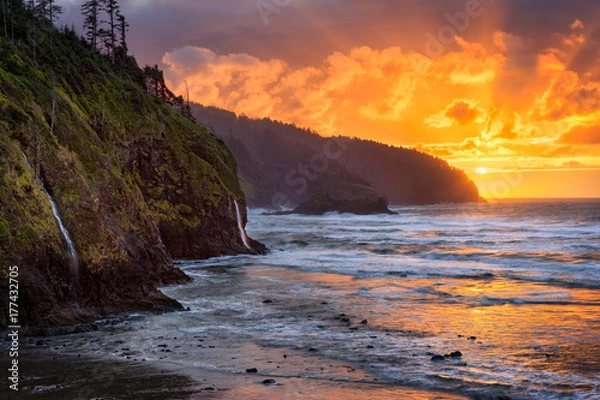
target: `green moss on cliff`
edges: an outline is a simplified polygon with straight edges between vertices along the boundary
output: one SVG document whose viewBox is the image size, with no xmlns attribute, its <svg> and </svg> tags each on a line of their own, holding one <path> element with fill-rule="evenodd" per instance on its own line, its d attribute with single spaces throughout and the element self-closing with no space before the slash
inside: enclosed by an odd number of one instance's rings
<svg viewBox="0 0 600 400">
<path fill-rule="evenodd" d="M 172 307 L 173 303 L 153 290 L 149 295 L 145 288 L 185 279 L 172 265 L 171 256 L 202 257 L 236 253 L 244 249 L 238 236 L 233 207 L 234 198 L 244 205 L 244 195 L 239 185 L 235 159 L 222 141 L 184 117 L 165 101 L 149 96 L 143 86 L 143 74 L 132 57 L 121 57 L 114 66 L 71 31 L 54 32 L 53 49 L 41 40 L 37 53 L 39 69 L 35 69 L 30 53 L 29 33 L 25 27 L 14 44 L 0 35 L 0 264 L 5 273 L 9 265 L 20 265 L 24 292 L 23 323 L 38 325 L 54 323 L 47 315 L 61 315 L 66 303 L 76 298 L 83 307 L 82 312 L 71 314 L 70 324 L 83 314 L 95 315 L 139 309 L 141 303 L 150 308 Z M 40 172 L 40 179 L 57 204 L 63 220 L 72 237 L 79 256 L 79 277 L 74 277 L 68 266 L 62 241 L 48 200 L 35 178 L 36 166 Z M 40 21 L 40 36 L 52 29 L 47 22 Z M 52 131 L 53 98 L 57 98 Z M 0 328 L 6 324 L 6 315 L 0 315 Z M 27 167 L 23 154 L 27 156 L 33 168 Z"/>
</svg>

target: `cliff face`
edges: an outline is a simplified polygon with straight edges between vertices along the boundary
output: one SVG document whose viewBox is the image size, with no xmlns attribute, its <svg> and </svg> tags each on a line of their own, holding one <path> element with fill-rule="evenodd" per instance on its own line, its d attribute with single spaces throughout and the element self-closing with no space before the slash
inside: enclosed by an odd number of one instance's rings
<svg viewBox="0 0 600 400">
<path fill-rule="evenodd" d="M 250 252 L 241 241 L 234 202 L 239 202 L 245 224 L 245 199 L 237 178 L 237 166 L 234 158 L 222 141 L 184 117 L 164 101 L 149 96 L 144 89 L 142 73 L 131 57 L 123 57 L 116 66 L 91 49 L 72 32 L 55 33 L 53 50 L 41 46 L 38 52 L 39 69 L 35 69 L 27 43 L 11 43 L 0 36 L 0 270 L 1 292 L 5 293 L 9 265 L 19 268 L 19 323 L 27 327 L 46 328 L 88 322 L 97 317 L 136 311 L 162 311 L 180 309 L 182 305 L 158 292 L 158 285 L 186 282 L 189 278 L 173 266 L 172 258 L 196 258 Z M 74 268 L 42 185 L 55 202 L 62 221 L 72 239 L 79 259 Z M 7 327 L 7 307 L 0 298 L 0 329 Z M 264 249 L 253 242 L 258 252 Z"/>
<path fill-rule="evenodd" d="M 204 148 L 203 141 L 199 141 L 193 136 L 181 138 L 181 130 L 173 137 L 155 138 L 143 137 L 135 141 L 129 157 L 128 164 L 143 195 L 150 207 L 162 240 L 171 255 L 176 258 L 203 258 L 235 254 L 248 251 L 244 246 L 240 236 L 235 208 L 235 200 L 242 206 L 244 225 L 246 220 L 244 196 L 237 181 L 235 160 L 221 141 L 213 137 L 207 138 L 214 150 Z M 214 169 L 214 163 L 223 171 L 221 175 Z M 213 151 L 220 152 L 223 158 L 216 157 Z M 177 138 L 186 140 L 182 142 L 177 143 Z"/>
</svg>

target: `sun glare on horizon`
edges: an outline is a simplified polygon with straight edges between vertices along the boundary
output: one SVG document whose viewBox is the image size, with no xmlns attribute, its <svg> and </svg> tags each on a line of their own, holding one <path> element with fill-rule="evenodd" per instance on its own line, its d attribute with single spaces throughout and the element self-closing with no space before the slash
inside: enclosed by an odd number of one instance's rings
<svg viewBox="0 0 600 400">
<path fill-rule="evenodd" d="M 475 172 L 478 174 L 487 174 L 488 172 L 486 168 L 480 167 L 475 170 Z"/>
</svg>

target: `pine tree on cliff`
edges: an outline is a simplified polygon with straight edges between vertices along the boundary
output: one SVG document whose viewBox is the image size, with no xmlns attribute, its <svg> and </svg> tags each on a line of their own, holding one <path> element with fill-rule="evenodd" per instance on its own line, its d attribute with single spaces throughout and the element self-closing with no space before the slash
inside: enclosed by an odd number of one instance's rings
<svg viewBox="0 0 600 400">
<path fill-rule="evenodd" d="M 126 54 L 128 50 L 126 40 L 126 36 L 129 26 L 130 26 L 123 15 L 119 12 L 117 14 L 117 28 L 119 35 L 120 41 L 119 46 L 123 49 L 123 53 Z"/>
<path fill-rule="evenodd" d="M 117 17 L 119 13 L 120 6 L 116 0 L 101 0 L 101 10 L 107 14 L 108 20 L 102 22 L 108 23 L 108 29 L 101 30 L 102 36 L 104 36 L 104 42 L 106 47 L 112 63 L 114 64 L 115 58 L 115 51 L 117 40 L 117 34 L 118 22 Z"/>
<path fill-rule="evenodd" d="M 13 0 L 7 0 L 8 4 L 8 15 L 10 16 L 11 34 L 11 42 L 14 43 L 14 9 Z"/>
<path fill-rule="evenodd" d="M 32 24 L 31 34 L 32 38 L 32 56 L 35 70 L 39 69 L 38 68 L 37 57 L 36 25 L 36 0 L 29 0 L 28 7 L 31 14 Z"/>
<path fill-rule="evenodd" d="M 196 120 L 192 113 L 190 99 L 189 89 L 187 80 L 184 80 L 186 96 L 184 100 L 182 96 L 179 97 L 182 97 L 182 103 L 180 111 L 184 116 L 192 121 L 196 122 Z"/>
<path fill-rule="evenodd" d="M 4 27 L 4 34 L 6 38 L 14 42 L 14 31 L 13 27 L 14 23 L 14 19 L 12 15 L 12 6 L 11 4 L 12 0 L 2 0 L 2 8 Z M 10 34 L 9 31 L 9 23 L 10 25 Z"/>
<path fill-rule="evenodd" d="M 89 0 L 82 5 L 81 8 L 82 15 L 84 16 L 84 24 L 85 36 L 88 41 L 93 48 L 98 49 L 99 24 L 99 9 L 100 5 L 98 0 Z"/>
<path fill-rule="evenodd" d="M 163 72 L 159 68 L 157 64 L 153 67 L 146 65 L 144 69 L 144 73 L 146 77 L 148 91 L 152 96 L 170 101 L 169 97 L 171 97 L 166 85 Z"/>
<path fill-rule="evenodd" d="M 44 18 L 50 21 L 51 23 L 49 34 L 50 40 L 50 46 L 52 53 L 54 48 L 54 29 L 53 25 L 54 23 L 62 12 L 62 7 L 55 4 L 55 0 L 41 0 L 37 6 L 36 13 L 39 17 Z"/>
<path fill-rule="evenodd" d="M 57 17 L 62 11 L 62 7 L 58 6 L 54 0 L 40 0 L 36 7 L 36 14 L 40 17 L 47 19 L 53 23 L 56 21 Z"/>
</svg>

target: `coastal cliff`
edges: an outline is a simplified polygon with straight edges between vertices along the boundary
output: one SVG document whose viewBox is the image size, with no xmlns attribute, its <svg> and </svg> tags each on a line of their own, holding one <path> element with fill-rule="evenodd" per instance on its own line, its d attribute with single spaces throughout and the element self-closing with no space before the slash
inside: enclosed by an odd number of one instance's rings
<svg viewBox="0 0 600 400">
<path fill-rule="evenodd" d="M 39 20 L 37 35 L 52 34 L 52 46 L 38 43 L 34 60 L 31 53 L 30 32 L 22 27 L 14 40 L 0 36 L 0 275 L 3 293 L 7 293 L 9 267 L 18 267 L 19 322 L 23 327 L 35 330 L 86 323 L 101 317 L 132 312 L 158 312 L 182 309 L 180 304 L 162 294 L 156 286 L 186 282 L 190 279 L 173 265 L 172 258 L 198 258 L 264 251 L 264 247 L 253 240 L 249 247 L 242 242 L 235 203 L 240 205 L 241 225 L 246 223 L 245 197 L 238 182 L 236 160 L 223 142 L 180 113 L 171 103 L 148 94 L 143 72 L 132 57 L 121 53 L 115 62 L 99 53 L 70 30 L 56 31 L 48 21 Z M 0 331 L 9 325 L 6 298 L 1 296 Z M 67 232 L 73 245 L 74 255 L 68 250 Z"/>
</svg>

